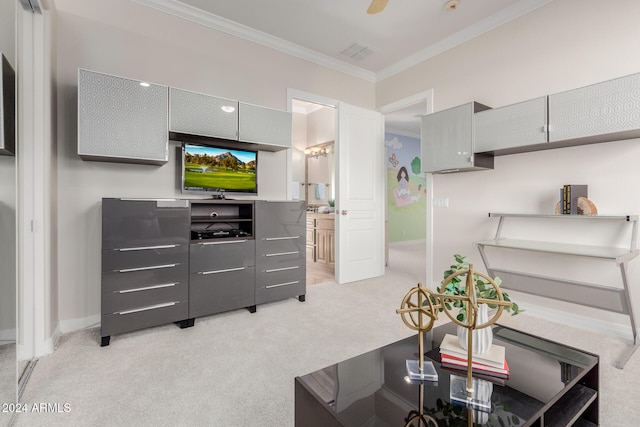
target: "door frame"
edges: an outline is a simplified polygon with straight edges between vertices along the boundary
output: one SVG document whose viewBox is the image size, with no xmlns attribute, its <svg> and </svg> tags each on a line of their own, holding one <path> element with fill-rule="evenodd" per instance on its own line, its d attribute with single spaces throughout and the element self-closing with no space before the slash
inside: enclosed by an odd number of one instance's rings
<svg viewBox="0 0 640 427">
<path fill-rule="evenodd" d="M 438 285 L 434 282 L 433 269 L 434 262 L 433 241 L 434 243 L 433 235 L 434 231 L 433 220 L 433 192 L 434 186 L 432 173 L 425 173 L 425 188 L 427 196 L 426 211 L 426 233 L 425 240 L 426 252 L 425 269 L 424 273 L 426 280 L 427 287 L 434 289 Z M 424 102 L 425 114 L 429 114 L 433 112 L 434 98 L 434 93 L 433 89 L 429 89 L 385 105 L 378 109 L 383 115 Z M 387 202 L 385 199 L 385 217 Z"/>
</svg>

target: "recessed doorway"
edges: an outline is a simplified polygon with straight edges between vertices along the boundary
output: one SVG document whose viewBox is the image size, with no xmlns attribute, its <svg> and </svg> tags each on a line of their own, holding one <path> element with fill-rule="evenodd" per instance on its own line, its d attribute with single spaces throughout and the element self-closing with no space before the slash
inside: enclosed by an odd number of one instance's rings
<svg viewBox="0 0 640 427">
<path fill-rule="evenodd" d="M 336 124 L 336 111 L 334 107 L 292 98 L 293 128 L 292 179 L 293 199 L 305 200 L 307 207 L 307 284 L 311 285 L 335 281 L 336 245 L 335 230 L 336 166 L 335 158 Z"/>
</svg>

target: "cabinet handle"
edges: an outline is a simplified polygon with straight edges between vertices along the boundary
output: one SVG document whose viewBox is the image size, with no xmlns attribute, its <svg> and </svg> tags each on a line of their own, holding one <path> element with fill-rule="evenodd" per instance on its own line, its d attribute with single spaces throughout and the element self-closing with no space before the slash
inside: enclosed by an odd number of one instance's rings
<svg viewBox="0 0 640 427">
<path fill-rule="evenodd" d="M 222 241 L 208 242 L 201 242 L 197 244 L 204 246 L 211 245 L 215 245 L 230 244 L 243 243 L 247 241 L 246 239 L 244 240 Z"/>
<path fill-rule="evenodd" d="M 293 282 L 288 282 L 279 284 L 269 285 L 265 287 L 267 289 L 279 287 L 283 286 L 287 286 L 297 284 L 301 282 L 299 281 L 291 281 Z"/>
<path fill-rule="evenodd" d="M 175 302 L 169 302 L 141 308 L 124 311 L 119 312 L 115 312 L 114 314 L 121 315 L 125 315 L 140 312 L 158 309 L 173 306 L 180 302 L 177 301 L 173 301 Z"/>
<path fill-rule="evenodd" d="M 300 238 L 300 236 L 287 236 L 285 237 L 277 237 L 263 238 L 263 240 L 268 241 L 287 240 L 291 240 Z"/>
<path fill-rule="evenodd" d="M 298 254 L 301 252 L 299 251 L 292 251 L 290 252 L 274 253 L 266 254 L 263 256 L 270 257 L 287 255 L 293 255 Z"/>
<path fill-rule="evenodd" d="M 118 251 L 123 252 L 134 251 L 149 250 L 162 249 L 166 249 L 175 248 L 181 246 L 178 244 L 173 244 L 171 245 L 160 245 L 156 246 L 138 247 L 123 248 L 117 249 Z"/>
<path fill-rule="evenodd" d="M 240 271 L 245 270 L 245 267 L 237 267 L 239 268 L 234 268 L 218 270 L 209 271 L 199 272 L 198 274 L 206 275 L 211 274 L 222 273 L 227 272 Z"/>
<path fill-rule="evenodd" d="M 176 264 L 170 264 L 153 266 L 143 267 L 134 268 L 117 270 L 116 271 L 120 273 L 125 273 L 132 272 L 149 270 L 166 268 L 170 268 L 175 267 L 179 265 L 179 263 L 174 263 Z"/>
<path fill-rule="evenodd" d="M 166 284 L 162 284 L 151 286 L 139 288 L 130 289 L 117 291 L 114 291 L 114 293 L 124 294 L 134 292 L 151 290 L 169 287 L 173 287 L 179 283 L 168 283 Z"/>
<path fill-rule="evenodd" d="M 268 273 L 275 272 L 291 270 L 298 269 L 301 267 L 299 266 L 295 266 L 291 267 L 287 267 L 283 268 L 273 269 L 264 270 L 264 272 Z"/>
</svg>

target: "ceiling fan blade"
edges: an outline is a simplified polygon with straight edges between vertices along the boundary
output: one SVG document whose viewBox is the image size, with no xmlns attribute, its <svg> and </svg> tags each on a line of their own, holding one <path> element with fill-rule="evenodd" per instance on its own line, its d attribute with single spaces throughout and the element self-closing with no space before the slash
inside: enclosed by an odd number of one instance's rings
<svg viewBox="0 0 640 427">
<path fill-rule="evenodd" d="M 367 13 L 371 14 L 375 14 L 380 12 L 383 11 L 386 6 L 388 2 L 388 0 L 372 0 L 372 1 L 367 11 Z"/>
</svg>

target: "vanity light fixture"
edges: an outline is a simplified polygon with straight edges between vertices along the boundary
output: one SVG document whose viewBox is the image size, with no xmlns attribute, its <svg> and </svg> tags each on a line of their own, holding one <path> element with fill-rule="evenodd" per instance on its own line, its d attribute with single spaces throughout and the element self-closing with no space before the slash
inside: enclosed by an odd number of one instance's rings
<svg viewBox="0 0 640 427">
<path fill-rule="evenodd" d="M 323 147 L 319 148 L 315 148 L 309 149 L 304 150 L 307 157 L 312 157 L 318 159 L 320 155 L 326 157 L 327 155 L 330 151 L 330 147 Z"/>
<path fill-rule="evenodd" d="M 224 105 L 221 108 L 224 112 L 229 113 L 231 113 L 235 111 L 235 107 L 234 106 Z"/>
<path fill-rule="evenodd" d="M 146 82 L 140 82 L 140 84 L 139 82 L 140 86 L 145 87 L 150 87 L 150 84 Z"/>
</svg>

